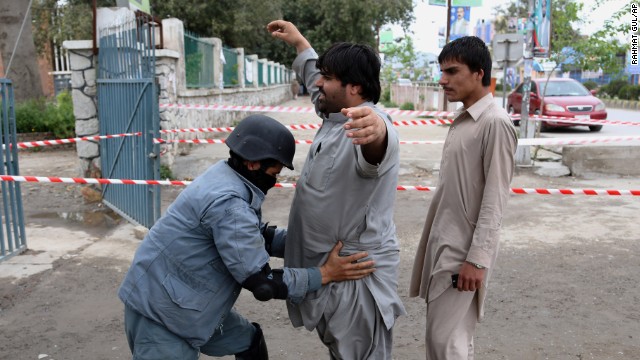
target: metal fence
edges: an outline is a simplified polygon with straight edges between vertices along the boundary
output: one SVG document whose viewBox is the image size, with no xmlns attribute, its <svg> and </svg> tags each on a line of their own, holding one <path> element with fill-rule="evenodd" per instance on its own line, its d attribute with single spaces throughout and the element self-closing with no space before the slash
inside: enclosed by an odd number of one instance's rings
<svg viewBox="0 0 640 360">
<path fill-rule="evenodd" d="M 2 222 L 0 232 L 0 261 L 5 260 L 26 250 L 26 241 L 20 183 L 0 181 L 0 185 L 2 193 L 0 211 Z M 2 141 L 2 164 L 0 168 L 0 175 L 19 175 L 17 138 L 16 133 L 16 125 L 12 84 L 8 79 L 0 78 L 0 137 Z"/>
<path fill-rule="evenodd" d="M 237 50 L 229 48 L 223 46 L 222 52 L 223 56 L 223 79 L 224 87 L 234 87 L 239 86 L 238 73 L 238 54 Z"/>
<path fill-rule="evenodd" d="M 265 80 L 265 65 L 261 63 L 259 63 L 258 66 L 258 79 L 257 77 L 258 85 L 261 86 L 266 86 L 267 84 Z"/>
<path fill-rule="evenodd" d="M 202 39 L 196 34 L 185 31 L 184 36 L 186 82 L 187 88 L 211 88 L 216 87 L 214 73 L 214 61 L 213 57 L 215 48 L 214 44 Z"/>
<path fill-rule="evenodd" d="M 116 138 L 100 142 L 101 166 L 103 177 L 122 179 L 159 179 L 159 146 L 152 141 L 159 136 L 158 94 L 155 79 L 155 49 L 153 35 L 155 31 L 149 31 L 150 24 L 139 21 L 123 24 L 102 30 L 100 36 L 100 45 L 98 77 L 98 112 L 101 134 L 141 133 L 141 136 Z M 150 228 L 160 216 L 160 187 L 149 185 L 126 186 L 118 185 L 106 185 L 103 189 L 103 202 L 131 222 Z"/>
<path fill-rule="evenodd" d="M 244 80 L 245 86 L 248 85 L 253 85 L 256 80 L 257 76 L 253 71 L 254 60 L 252 59 L 245 58 L 244 76 Z"/>
</svg>

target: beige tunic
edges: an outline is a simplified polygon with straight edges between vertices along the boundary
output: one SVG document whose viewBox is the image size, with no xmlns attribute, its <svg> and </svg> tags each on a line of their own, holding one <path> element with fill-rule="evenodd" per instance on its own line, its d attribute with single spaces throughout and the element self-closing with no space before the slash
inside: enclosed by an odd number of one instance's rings
<svg viewBox="0 0 640 360">
<path fill-rule="evenodd" d="M 410 297 L 420 296 L 429 302 L 441 295 L 451 284 L 451 275 L 457 273 L 465 260 L 488 267 L 483 285 L 478 294 L 478 320 L 483 318 L 483 306 L 487 285 L 498 253 L 499 233 L 504 209 L 510 194 L 510 184 L 514 169 L 514 157 L 517 144 L 516 132 L 505 110 L 496 105 L 491 94 L 487 94 L 468 109 L 461 109 L 449 130 L 443 149 L 439 182 L 428 212 L 422 236 L 416 255 L 410 286 Z"/>
</svg>

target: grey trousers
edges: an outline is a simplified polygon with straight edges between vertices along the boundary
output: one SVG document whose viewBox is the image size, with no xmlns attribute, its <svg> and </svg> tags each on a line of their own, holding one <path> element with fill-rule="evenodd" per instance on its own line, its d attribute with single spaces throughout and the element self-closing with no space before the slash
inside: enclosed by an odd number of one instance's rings
<svg viewBox="0 0 640 360">
<path fill-rule="evenodd" d="M 337 294 L 329 299 L 323 316 L 316 327 L 317 332 L 322 342 L 328 347 L 331 360 L 392 360 L 392 329 L 387 329 L 374 299 L 366 285 L 362 282 L 356 281 L 346 281 L 332 285 L 340 287 L 339 293 L 350 295 L 346 296 L 341 296 Z"/>
<path fill-rule="evenodd" d="M 473 340 L 478 316 L 477 293 L 468 291 L 461 292 L 451 287 L 438 297 L 427 304 L 426 325 L 426 360 L 474 360 Z"/>
<path fill-rule="evenodd" d="M 223 322 L 222 327 L 216 329 L 211 338 L 205 345 L 198 349 L 191 346 L 188 342 L 174 334 L 160 324 L 147 318 L 125 304 L 125 330 L 129 346 L 134 360 L 197 360 L 200 353 L 218 357 L 239 353 L 249 348 L 255 333 L 255 327 L 246 319 L 232 309 Z"/>
</svg>

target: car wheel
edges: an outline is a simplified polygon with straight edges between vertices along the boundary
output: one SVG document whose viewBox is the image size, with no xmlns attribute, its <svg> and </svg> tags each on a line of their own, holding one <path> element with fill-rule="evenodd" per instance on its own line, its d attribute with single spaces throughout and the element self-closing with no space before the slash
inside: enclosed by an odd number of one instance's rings
<svg viewBox="0 0 640 360">
<path fill-rule="evenodd" d="M 592 132 L 599 132 L 602 128 L 604 126 L 600 125 L 591 125 L 593 126 L 589 126 L 589 130 Z"/>
<path fill-rule="evenodd" d="M 510 105 L 508 108 L 508 114 L 511 116 L 515 114 L 515 110 L 514 110 L 513 106 Z M 520 120 L 512 120 L 514 126 L 519 126 L 520 124 Z"/>
</svg>

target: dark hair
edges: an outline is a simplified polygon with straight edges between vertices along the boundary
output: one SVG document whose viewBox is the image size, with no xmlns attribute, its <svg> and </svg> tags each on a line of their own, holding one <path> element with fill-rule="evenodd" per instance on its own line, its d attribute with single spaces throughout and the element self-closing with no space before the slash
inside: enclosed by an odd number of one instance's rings
<svg viewBox="0 0 640 360">
<path fill-rule="evenodd" d="M 491 79 L 491 74 L 492 62 L 490 53 L 485 43 L 480 38 L 473 36 L 465 36 L 452 41 L 445 45 L 438 57 L 439 64 L 442 64 L 447 61 L 456 61 L 468 66 L 471 72 L 478 72 L 482 69 L 484 73 L 482 80 L 482 85 L 486 87 L 490 85 Z"/>
<path fill-rule="evenodd" d="M 334 76 L 341 81 L 342 85 L 346 86 L 347 84 L 360 85 L 362 89 L 360 95 L 365 99 L 374 103 L 379 101 L 381 92 L 380 77 L 379 79 L 381 65 L 380 60 L 373 48 L 367 45 L 340 42 L 334 44 L 320 56 L 316 63 L 316 67 L 322 72 Z"/>
</svg>

